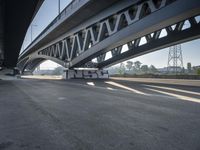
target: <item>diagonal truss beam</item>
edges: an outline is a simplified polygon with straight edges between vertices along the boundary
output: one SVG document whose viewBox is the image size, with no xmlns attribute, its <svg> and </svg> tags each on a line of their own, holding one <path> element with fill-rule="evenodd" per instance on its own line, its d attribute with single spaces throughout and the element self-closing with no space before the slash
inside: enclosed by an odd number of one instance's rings
<svg viewBox="0 0 200 150">
<path fill-rule="evenodd" d="M 121 62 L 137 56 L 164 48 L 177 44 L 185 42 L 190 40 L 195 39 L 200 37 L 200 16 L 196 16 L 182 21 L 175 24 L 156 31 L 139 38 L 132 40 L 127 43 L 113 49 L 105 53 L 101 54 L 97 58 L 103 55 L 105 56 L 103 60 L 99 61 L 96 59 L 97 60 L 96 65 L 98 68 L 102 68 L 110 66 Z M 109 52 L 111 52 L 111 55 L 109 59 L 105 59 Z M 120 51 L 117 54 L 112 52 L 117 50 L 115 49 L 120 49 Z M 123 52 L 121 49 L 126 47 L 127 49 Z"/>
<path fill-rule="evenodd" d="M 78 57 L 88 50 L 102 41 L 107 38 L 108 38 L 121 30 L 126 27 L 132 24 L 149 15 L 154 12 L 159 10 L 173 2 L 172 0 L 161 0 L 155 1 L 151 0 L 147 0 L 145 1 L 140 1 L 139 3 L 135 4 L 134 4 L 123 10 L 121 10 L 115 14 L 106 18 L 101 21 L 89 26 L 85 29 L 80 30 L 79 32 L 69 36 L 58 42 L 50 46 L 43 49 L 38 52 L 38 55 L 44 55 L 62 60 L 68 62 L 72 61 L 73 59 Z"/>
</svg>

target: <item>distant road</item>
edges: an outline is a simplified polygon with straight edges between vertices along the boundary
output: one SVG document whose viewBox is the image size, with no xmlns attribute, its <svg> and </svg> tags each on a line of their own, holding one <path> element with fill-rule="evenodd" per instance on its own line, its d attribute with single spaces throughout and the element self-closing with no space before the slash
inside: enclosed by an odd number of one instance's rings
<svg viewBox="0 0 200 150">
<path fill-rule="evenodd" d="M 111 77 L 111 79 L 116 80 L 132 81 L 137 82 L 155 83 L 171 84 L 184 85 L 196 86 L 200 86 L 200 80 L 196 80 L 180 79 L 165 79 L 149 78 L 125 78 L 115 77 Z"/>
<path fill-rule="evenodd" d="M 162 80 L 155 80 L 153 84 L 153 79 L 137 79 L 137 81 L 118 80 L 114 79 L 106 80 L 69 80 L 65 81 L 59 80 L 17 79 L 13 80 L 0 80 L 0 150 L 35 150 L 39 149 L 44 150 L 180 150 L 200 150 L 200 87 L 196 85 L 194 86 L 187 81 L 188 85 L 176 85 L 166 80 L 164 84 Z"/>
</svg>

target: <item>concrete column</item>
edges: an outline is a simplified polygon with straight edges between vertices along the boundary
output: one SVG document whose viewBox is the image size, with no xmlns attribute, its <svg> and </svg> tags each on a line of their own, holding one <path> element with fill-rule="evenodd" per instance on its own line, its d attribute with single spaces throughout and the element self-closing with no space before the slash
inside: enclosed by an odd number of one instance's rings
<svg viewBox="0 0 200 150">
<path fill-rule="evenodd" d="M 3 61 L 4 55 L 3 57 L 4 52 L 3 54 L 4 48 L 4 0 L 0 0 L 0 67 L 3 62 Z"/>
<path fill-rule="evenodd" d="M 107 79 L 109 78 L 109 74 L 107 70 L 65 70 L 63 74 L 63 79 Z"/>
</svg>

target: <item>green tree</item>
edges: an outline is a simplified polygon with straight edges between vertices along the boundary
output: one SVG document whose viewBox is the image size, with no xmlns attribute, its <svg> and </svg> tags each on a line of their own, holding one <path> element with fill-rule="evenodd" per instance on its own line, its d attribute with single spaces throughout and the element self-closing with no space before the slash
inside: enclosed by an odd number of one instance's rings
<svg viewBox="0 0 200 150">
<path fill-rule="evenodd" d="M 58 67 L 54 69 L 52 73 L 54 75 L 62 75 L 63 71 L 63 68 L 62 67 Z"/>
<path fill-rule="evenodd" d="M 125 67 L 124 63 L 120 63 L 120 65 L 118 71 L 120 75 L 124 74 L 125 72 Z"/>
<path fill-rule="evenodd" d="M 135 69 L 139 71 L 142 63 L 139 61 L 135 61 L 137 62 L 134 62 Z"/>
<path fill-rule="evenodd" d="M 149 68 L 150 72 L 153 73 L 153 74 L 158 72 L 157 68 L 153 65 L 152 64 Z"/>
<path fill-rule="evenodd" d="M 192 69 L 192 66 L 190 62 L 189 63 L 188 61 L 187 66 L 188 73 L 191 73 Z"/>
<path fill-rule="evenodd" d="M 131 61 L 127 61 L 126 64 L 126 68 L 130 71 L 131 70 L 133 66 L 133 62 Z"/>
<path fill-rule="evenodd" d="M 196 71 L 197 75 L 200 75 L 200 69 L 199 67 Z"/>
<path fill-rule="evenodd" d="M 147 65 L 142 65 L 141 67 L 141 71 L 146 74 L 148 73 L 148 69 L 149 69 Z"/>
</svg>

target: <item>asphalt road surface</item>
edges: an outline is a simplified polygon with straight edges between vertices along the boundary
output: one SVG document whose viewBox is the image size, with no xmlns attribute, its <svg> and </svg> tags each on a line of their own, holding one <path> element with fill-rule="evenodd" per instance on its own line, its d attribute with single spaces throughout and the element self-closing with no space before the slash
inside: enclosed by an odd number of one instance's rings
<svg viewBox="0 0 200 150">
<path fill-rule="evenodd" d="M 20 79 L 18 80 L 0 80 L 0 150 L 100 150 L 200 150 L 200 85 L 185 85 L 154 82 L 156 83 L 141 81 L 143 82 L 116 80 L 90 80 L 71 80 L 67 81 L 51 80 Z"/>
</svg>

